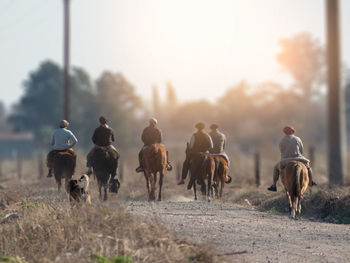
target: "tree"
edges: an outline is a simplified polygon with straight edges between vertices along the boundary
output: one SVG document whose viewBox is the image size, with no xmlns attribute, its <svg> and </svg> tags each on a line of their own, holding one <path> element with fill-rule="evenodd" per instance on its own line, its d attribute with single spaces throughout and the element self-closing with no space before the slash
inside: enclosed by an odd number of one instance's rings
<svg viewBox="0 0 350 263">
<path fill-rule="evenodd" d="M 289 38 L 280 40 L 281 51 L 277 56 L 277 61 L 282 65 L 285 70 L 289 72 L 294 79 L 294 88 L 299 92 L 304 95 L 306 99 L 312 99 L 312 97 L 319 95 L 319 86 L 324 83 L 325 77 L 325 53 L 324 49 L 318 40 L 314 39 L 309 33 L 301 33 Z"/>
<path fill-rule="evenodd" d="M 8 120 L 13 126 L 15 132 L 24 131 L 30 131 L 34 133 L 36 144 L 40 147 L 47 147 L 52 130 L 56 128 L 63 115 L 63 95 L 62 97 L 63 75 L 62 70 L 58 65 L 51 61 L 46 61 L 41 63 L 38 69 L 29 74 L 28 79 L 23 83 L 24 93 L 19 102 L 13 108 Z M 75 68 L 70 75 L 72 98 L 72 118 L 70 127 L 77 136 L 79 142 L 79 146 L 86 149 L 90 146 L 91 128 L 92 130 L 91 119 L 94 118 L 96 104 L 94 95 L 92 91 L 92 86 L 88 74 L 81 69 Z"/>
<path fill-rule="evenodd" d="M 167 92 L 167 104 L 168 108 L 172 109 L 173 111 L 178 106 L 178 102 L 176 94 L 175 89 L 171 83 L 171 82 L 168 81 L 166 84 Z"/>
</svg>

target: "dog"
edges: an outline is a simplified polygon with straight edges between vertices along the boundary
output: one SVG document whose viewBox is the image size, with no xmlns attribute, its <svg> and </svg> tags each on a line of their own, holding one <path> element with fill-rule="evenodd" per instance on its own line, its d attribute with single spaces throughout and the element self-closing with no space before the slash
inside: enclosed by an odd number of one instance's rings
<svg viewBox="0 0 350 263">
<path fill-rule="evenodd" d="M 89 179 L 88 175 L 84 174 L 77 180 L 73 180 L 73 179 L 69 181 L 68 186 L 69 199 L 71 203 L 77 203 L 84 202 L 90 204 L 91 204 L 91 195 L 88 189 L 89 185 Z"/>
</svg>

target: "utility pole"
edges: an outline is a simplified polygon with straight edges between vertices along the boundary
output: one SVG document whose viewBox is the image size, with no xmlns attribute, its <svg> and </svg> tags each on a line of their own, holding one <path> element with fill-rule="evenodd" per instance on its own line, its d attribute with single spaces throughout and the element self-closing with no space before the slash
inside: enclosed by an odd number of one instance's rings
<svg viewBox="0 0 350 263">
<path fill-rule="evenodd" d="M 70 55 L 70 0 L 63 0 L 64 4 L 64 99 L 64 117 L 68 122 L 70 119 L 70 84 L 69 77 Z"/>
<path fill-rule="evenodd" d="M 340 43 L 339 6 L 339 0 L 326 0 L 327 24 L 327 58 L 328 96 L 328 165 L 329 185 L 339 185 L 343 184 L 346 167 L 346 145 L 345 126 L 344 99 L 341 81 L 341 52 Z"/>
</svg>

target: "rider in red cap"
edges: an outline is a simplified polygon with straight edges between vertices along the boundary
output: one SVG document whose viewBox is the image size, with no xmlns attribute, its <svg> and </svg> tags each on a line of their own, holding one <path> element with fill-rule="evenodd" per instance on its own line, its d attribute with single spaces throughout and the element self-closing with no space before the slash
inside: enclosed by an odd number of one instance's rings
<svg viewBox="0 0 350 263">
<path fill-rule="evenodd" d="M 281 141 L 279 145 L 280 150 L 281 154 L 281 160 L 276 164 L 274 168 L 273 179 L 273 184 L 267 189 L 270 191 L 277 191 L 276 184 L 279 178 L 280 167 L 285 165 L 292 160 L 296 160 L 304 163 L 308 169 L 309 181 L 309 186 L 316 185 L 312 179 L 312 171 L 310 165 L 310 161 L 302 155 L 303 151 L 303 146 L 302 142 L 300 138 L 294 135 L 295 131 L 294 126 L 287 126 L 282 129 L 285 135 Z"/>
</svg>

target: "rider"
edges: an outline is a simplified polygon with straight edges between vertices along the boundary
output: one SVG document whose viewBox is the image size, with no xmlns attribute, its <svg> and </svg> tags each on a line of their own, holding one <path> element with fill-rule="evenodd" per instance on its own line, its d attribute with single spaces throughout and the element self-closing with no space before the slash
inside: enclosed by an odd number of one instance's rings
<svg viewBox="0 0 350 263">
<path fill-rule="evenodd" d="M 204 130 L 205 126 L 205 124 L 201 122 L 200 122 L 195 125 L 195 128 L 197 128 L 197 130 L 192 136 L 190 142 L 189 148 L 191 153 L 208 152 L 209 152 L 209 150 L 213 148 L 213 143 L 212 139 L 208 133 Z M 186 155 L 186 158 L 183 164 L 182 174 L 182 178 L 178 185 L 184 184 L 184 181 L 187 175 L 189 168 L 189 160 Z"/>
<path fill-rule="evenodd" d="M 69 125 L 69 122 L 65 120 L 62 120 L 59 125 L 59 129 L 57 129 L 53 131 L 50 143 L 52 150 L 48 153 L 47 158 L 47 166 L 49 169 L 48 176 L 46 177 L 52 177 L 52 172 L 53 160 L 56 153 L 61 152 L 67 151 L 68 152 L 75 158 L 76 158 L 76 154 L 72 148 L 78 141 L 74 134 L 69 130 L 67 129 Z"/>
<path fill-rule="evenodd" d="M 146 127 L 143 131 L 141 138 L 144 145 L 140 151 L 138 156 L 139 162 L 139 167 L 136 168 L 136 172 L 143 172 L 144 170 L 142 166 L 142 159 L 143 151 L 146 147 L 151 145 L 155 143 L 162 143 L 162 134 L 161 130 L 157 127 L 156 126 L 158 122 L 155 118 L 151 118 L 149 121 L 149 126 Z M 172 167 L 169 161 L 168 156 L 168 151 L 167 154 L 167 165 L 166 169 L 171 172 L 172 168 Z"/>
<path fill-rule="evenodd" d="M 218 130 L 219 126 L 216 124 L 212 124 L 210 127 L 211 131 L 209 134 L 213 142 L 213 148 L 210 149 L 210 153 L 215 156 L 222 156 L 227 161 L 228 165 L 230 162 L 228 157 L 224 150 L 225 149 L 226 141 L 226 137 L 223 133 Z"/>
<path fill-rule="evenodd" d="M 94 146 L 90 151 L 87 156 L 87 165 L 88 169 L 87 174 L 90 175 L 92 174 L 92 157 L 95 151 L 98 147 L 106 149 L 109 153 L 111 157 L 115 159 L 115 161 L 118 161 L 119 155 L 119 154 L 116 149 L 112 144 L 113 141 L 114 143 L 114 135 L 113 131 L 107 124 L 107 120 L 105 117 L 101 116 L 99 119 L 100 126 L 96 128 L 92 137 L 92 140 L 94 144 Z M 112 175 L 112 180 L 116 175 L 116 171 L 114 171 Z"/>
<path fill-rule="evenodd" d="M 309 160 L 302 155 L 303 151 L 303 144 L 300 138 L 294 135 L 295 131 L 294 126 L 286 126 L 283 130 L 285 136 L 281 141 L 279 145 L 280 150 L 281 154 L 281 160 L 275 165 L 273 175 L 273 183 L 267 190 L 276 192 L 277 188 L 276 184 L 279 178 L 280 168 L 280 164 L 287 164 L 288 161 L 295 160 L 299 161 L 305 164 L 307 168 L 308 172 L 309 180 L 309 186 L 316 185 L 316 184 L 312 179 L 312 171 L 309 162 Z"/>
</svg>

